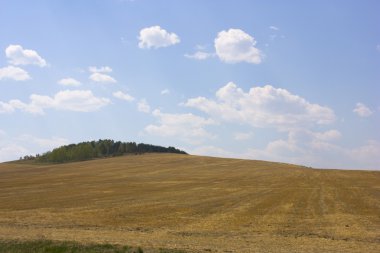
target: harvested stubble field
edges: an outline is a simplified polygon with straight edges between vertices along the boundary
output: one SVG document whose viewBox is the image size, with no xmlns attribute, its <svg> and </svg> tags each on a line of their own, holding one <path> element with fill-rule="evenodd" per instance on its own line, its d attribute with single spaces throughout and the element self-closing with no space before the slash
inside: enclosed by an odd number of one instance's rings
<svg viewBox="0 0 380 253">
<path fill-rule="evenodd" d="M 25 162 L 17 162 L 0 164 L 0 240 L 40 240 L 75 241 L 81 243 L 106 243 L 137 246 L 144 248 L 144 252 L 152 252 L 158 248 L 181 249 L 190 252 L 380 252 L 380 172 L 331 170 L 319 170 L 286 164 L 232 159 L 227 159 L 171 154 L 145 154 L 63 164 L 37 164 Z"/>
</svg>

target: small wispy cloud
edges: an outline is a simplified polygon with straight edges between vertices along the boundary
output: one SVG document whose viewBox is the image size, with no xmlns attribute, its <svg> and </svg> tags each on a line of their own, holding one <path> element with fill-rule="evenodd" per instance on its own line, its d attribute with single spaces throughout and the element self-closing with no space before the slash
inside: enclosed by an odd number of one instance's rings
<svg viewBox="0 0 380 253">
<path fill-rule="evenodd" d="M 240 141 L 247 140 L 252 138 L 253 134 L 252 132 L 235 132 L 233 136 L 235 140 Z"/>
<path fill-rule="evenodd" d="M 184 55 L 186 58 L 200 60 L 204 60 L 215 56 L 215 54 L 214 53 L 210 53 L 199 51 L 198 51 L 193 54 L 186 54 Z"/>
<path fill-rule="evenodd" d="M 89 78 L 93 81 L 95 82 L 110 83 L 116 83 L 116 80 L 112 77 L 108 75 L 100 73 L 92 73 Z"/>
<path fill-rule="evenodd" d="M 117 82 L 116 79 L 115 79 L 109 75 L 108 74 L 112 72 L 112 68 L 105 66 L 99 67 L 91 66 L 87 69 L 91 72 L 91 76 L 90 74 L 89 79 L 95 82 L 108 83 L 115 83 Z M 108 73 L 106 74 L 104 73 Z"/>
<path fill-rule="evenodd" d="M 269 26 L 269 29 L 277 31 L 279 30 L 279 28 L 275 26 Z"/>
<path fill-rule="evenodd" d="M 197 44 L 195 47 L 195 49 L 201 51 L 206 49 L 207 47 L 207 45 L 205 45 Z"/>
<path fill-rule="evenodd" d="M 363 117 L 368 117 L 372 115 L 373 113 L 373 111 L 365 105 L 364 104 L 359 102 L 359 104 L 358 102 L 353 110 L 353 112 L 357 114 L 358 116 Z"/>
<path fill-rule="evenodd" d="M 116 91 L 118 92 L 114 92 L 113 95 L 113 96 L 122 100 L 124 100 L 130 102 L 134 101 L 135 99 L 134 97 L 128 94 L 121 91 Z"/>
<path fill-rule="evenodd" d="M 138 103 L 137 105 L 138 111 L 146 113 L 149 113 L 150 111 L 150 107 L 146 100 L 145 99 L 141 99 Z"/>
<path fill-rule="evenodd" d="M 79 81 L 73 78 L 67 77 L 69 78 L 64 78 L 59 80 L 58 83 L 59 84 L 65 86 L 79 86 L 82 84 Z"/>
<path fill-rule="evenodd" d="M 171 92 L 167 89 L 165 89 L 161 91 L 161 95 L 166 95 L 170 93 Z"/>
<path fill-rule="evenodd" d="M 88 70 L 93 73 L 109 73 L 113 71 L 112 68 L 111 68 L 108 66 L 104 66 L 98 67 L 94 66 L 90 66 L 89 68 L 88 66 Z"/>
</svg>

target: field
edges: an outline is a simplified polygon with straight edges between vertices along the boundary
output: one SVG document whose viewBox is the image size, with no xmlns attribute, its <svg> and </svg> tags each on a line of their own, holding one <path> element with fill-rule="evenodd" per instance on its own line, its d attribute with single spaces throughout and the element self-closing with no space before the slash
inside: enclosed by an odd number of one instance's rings
<svg viewBox="0 0 380 253">
<path fill-rule="evenodd" d="M 281 163 L 215 158 L 173 154 L 143 154 L 65 164 L 35 164 L 28 162 L 0 163 L 0 242 L 41 240 L 70 241 L 85 244 L 104 243 L 123 245 L 141 246 L 145 252 L 158 252 L 160 248 L 184 250 L 188 252 L 380 252 L 380 172 L 363 171 L 319 170 Z"/>
</svg>

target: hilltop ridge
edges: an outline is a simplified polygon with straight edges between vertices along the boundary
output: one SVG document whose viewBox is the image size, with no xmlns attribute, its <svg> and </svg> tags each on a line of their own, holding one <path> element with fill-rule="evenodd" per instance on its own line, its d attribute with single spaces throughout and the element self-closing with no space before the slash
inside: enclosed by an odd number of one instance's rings
<svg viewBox="0 0 380 253">
<path fill-rule="evenodd" d="M 96 158 L 101 158 L 119 156 L 127 154 L 159 153 L 166 153 L 187 154 L 186 152 L 170 146 L 166 147 L 156 145 L 132 142 L 126 142 L 116 141 L 109 139 L 100 139 L 97 141 L 89 141 L 66 145 L 56 148 L 41 155 L 20 157 L 20 160 L 34 160 L 40 162 L 60 163 L 69 162 L 90 160 Z"/>
</svg>

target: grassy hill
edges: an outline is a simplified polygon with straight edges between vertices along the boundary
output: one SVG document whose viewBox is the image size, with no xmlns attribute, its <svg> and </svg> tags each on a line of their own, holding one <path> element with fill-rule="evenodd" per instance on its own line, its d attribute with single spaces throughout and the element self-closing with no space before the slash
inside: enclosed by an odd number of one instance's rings
<svg viewBox="0 0 380 253">
<path fill-rule="evenodd" d="M 177 154 L 147 154 L 138 156 L 126 156 L 62 164 L 40 164 L 26 161 L 0 164 L 0 240 L 39 240 L 43 239 L 84 243 L 105 243 L 140 246 L 148 253 L 160 248 L 181 249 L 190 252 L 380 252 L 380 172 L 363 171 L 319 170 L 286 164 L 257 161 L 203 157 Z"/>
</svg>

